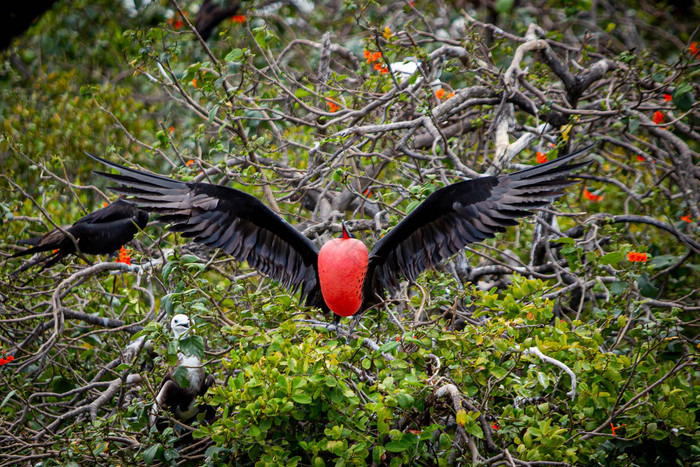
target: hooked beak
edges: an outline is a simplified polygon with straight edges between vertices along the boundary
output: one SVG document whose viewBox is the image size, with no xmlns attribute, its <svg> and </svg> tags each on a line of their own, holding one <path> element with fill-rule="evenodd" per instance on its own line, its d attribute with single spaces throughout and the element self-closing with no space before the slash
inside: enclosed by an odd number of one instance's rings
<svg viewBox="0 0 700 467">
<path fill-rule="evenodd" d="M 341 221 L 342 231 L 342 238 L 345 239 L 350 239 L 351 237 L 347 229 L 346 225 L 344 221 Z"/>
</svg>

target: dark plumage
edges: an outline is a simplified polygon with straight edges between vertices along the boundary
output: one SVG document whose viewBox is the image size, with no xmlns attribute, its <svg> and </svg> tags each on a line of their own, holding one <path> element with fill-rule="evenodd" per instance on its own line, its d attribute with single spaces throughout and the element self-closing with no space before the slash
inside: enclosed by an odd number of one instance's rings
<svg viewBox="0 0 700 467">
<path fill-rule="evenodd" d="M 517 219 L 532 214 L 532 209 L 550 204 L 564 193 L 565 188 L 575 183 L 569 174 L 589 162 L 574 163 L 575 159 L 590 149 L 592 145 L 571 154 L 515 173 L 484 177 L 452 184 L 437 190 L 373 246 L 364 278 L 348 277 L 348 283 L 363 279 L 361 312 L 381 301 L 385 289 L 394 292 L 399 290 L 399 276 L 413 282 L 421 272 L 452 256 L 467 244 L 479 242 L 518 223 Z M 308 305 L 328 309 L 321 292 L 318 274 L 318 247 L 260 201 L 250 195 L 228 187 L 203 183 L 183 182 L 125 167 L 91 156 L 122 174 L 97 173 L 121 184 L 113 191 L 134 196 L 129 199 L 144 209 L 161 214 L 160 219 L 171 224 L 170 229 L 203 244 L 219 248 L 292 289 L 301 288 L 301 298 Z"/>
<path fill-rule="evenodd" d="M 128 201 L 120 198 L 102 209 L 92 212 L 76 221 L 72 226 L 66 226 L 63 230 L 55 229 L 43 235 L 20 241 L 33 247 L 13 254 L 11 258 L 49 251 L 53 253 L 28 262 L 11 274 L 15 275 L 37 264 L 41 264 L 45 268 L 52 266 L 65 257 L 76 252 L 76 242 L 81 254 L 109 254 L 117 250 L 132 239 L 139 230 L 145 228 L 148 222 L 149 214 Z M 75 241 L 66 232 L 74 237 Z"/>
</svg>

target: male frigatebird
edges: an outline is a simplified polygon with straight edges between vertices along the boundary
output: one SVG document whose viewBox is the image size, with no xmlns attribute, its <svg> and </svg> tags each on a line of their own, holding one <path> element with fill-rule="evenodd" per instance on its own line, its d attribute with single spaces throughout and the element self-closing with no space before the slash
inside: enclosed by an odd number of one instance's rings
<svg viewBox="0 0 700 467">
<path fill-rule="evenodd" d="M 144 209 L 161 214 L 160 220 L 170 224 L 169 229 L 199 242 L 222 250 L 294 290 L 301 288 L 301 299 L 308 305 L 331 310 L 339 316 L 349 316 L 365 310 L 382 300 L 384 288 L 394 293 L 399 290 L 399 276 L 414 282 L 421 272 L 452 256 L 467 244 L 481 241 L 518 224 L 517 218 L 532 214 L 531 209 L 548 205 L 563 194 L 563 189 L 577 181 L 570 178 L 571 172 L 589 163 L 573 161 L 591 147 L 515 173 L 483 177 L 452 184 L 435 191 L 374 245 L 370 253 L 360 240 L 350 237 L 344 225 L 342 236 L 328 242 L 319 250 L 315 244 L 252 195 L 228 187 L 204 183 L 184 182 L 118 165 L 92 155 L 97 160 L 118 171 L 121 175 L 95 172 L 120 184 L 114 191 L 133 196 L 129 199 Z"/>
<path fill-rule="evenodd" d="M 11 258 L 49 251 L 53 251 L 49 255 L 30 261 L 11 274 L 15 275 L 37 264 L 41 264 L 45 268 L 52 266 L 66 256 L 77 251 L 76 246 L 82 254 L 110 254 L 133 239 L 134 235 L 148 224 L 149 214 L 125 199 L 120 198 L 100 210 L 92 212 L 81 218 L 72 225 L 62 229 L 54 229 L 44 235 L 20 241 L 20 243 L 31 245 L 32 247 L 13 254 Z"/>
<path fill-rule="evenodd" d="M 187 422 L 195 418 L 200 411 L 205 412 L 205 420 L 211 421 L 215 417 L 214 409 L 206 404 L 201 407 L 197 405 L 197 397 L 203 396 L 214 383 L 213 375 L 207 375 L 199 357 L 194 355 L 185 355 L 179 351 L 177 366 L 169 371 L 163 379 L 149 418 L 151 425 L 156 423 L 159 410 L 164 409 L 169 411 L 179 420 Z M 179 340 L 188 334 L 190 326 L 190 321 L 187 315 L 177 313 L 171 320 L 170 326 L 175 340 Z M 184 388 L 172 377 L 178 365 L 186 368 L 188 385 Z"/>
</svg>

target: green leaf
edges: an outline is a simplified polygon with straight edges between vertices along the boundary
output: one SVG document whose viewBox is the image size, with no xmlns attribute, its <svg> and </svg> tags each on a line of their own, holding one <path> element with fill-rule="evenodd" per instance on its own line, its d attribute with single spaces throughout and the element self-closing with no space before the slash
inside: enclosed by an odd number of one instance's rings
<svg viewBox="0 0 700 467">
<path fill-rule="evenodd" d="M 391 341 L 386 343 L 380 347 L 379 351 L 384 353 L 389 352 L 393 350 L 399 346 L 399 342 L 397 341 Z"/>
<path fill-rule="evenodd" d="M 202 337 L 194 335 L 184 338 L 180 339 L 179 344 L 180 350 L 186 355 L 190 355 L 195 356 L 201 359 L 204 354 L 204 341 Z"/>
<path fill-rule="evenodd" d="M 311 397 L 308 394 L 302 393 L 298 394 L 293 394 L 292 399 L 296 402 L 300 404 L 310 404 L 312 401 Z"/>
<path fill-rule="evenodd" d="M 613 295 L 620 295 L 625 292 L 626 289 L 627 291 L 628 283 L 625 281 L 614 281 L 610 286 L 610 290 Z"/>
<path fill-rule="evenodd" d="M 672 98 L 674 105 L 680 110 L 684 112 L 689 111 L 692 107 L 694 103 L 694 97 L 691 84 L 684 82 L 675 88 Z"/>
<path fill-rule="evenodd" d="M 195 263 L 199 261 L 199 257 L 189 254 L 185 254 L 187 255 L 182 255 L 180 258 L 182 262 L 187 264 L 190 263 Z M 218 106 L 217 109 L 218 111 Z"/>
<path fill-rule="evenodd" d="M 182 366 L 178 366 L 173 373 L 172 378 L 177 384 L 183 388 L 189 387 L 190 383 L 187 378 L 188 372 L 188 368 Z"/>
<path fill-rule="evenodd" d="M 391 441 L 384 446 L 387 451 L 397 453 L 402 452 L 407 449 L 408 446 L 404 442 L 400 441 Z"/>
<path fill-rule="evenodd" d="M 599 260 L 599 264 L 605 265 L 616 264 L 623 260 L 625 256 L 625 252 L 620 251 L 604 254 Z"/>
<path fill-rule="evenodd" d="M 245 49 L 235 48 L 225 56 L 225 61 L 228 62 L 240 62 L 244 54 L 244 50 Z"/>
<path fill-rule="evenodd" d="M 0 404 L 0 408 L 7 404 L 8 401 L 16 394 L 16 390 L 11 390 L 8 394 Z"/>
<path fill-rule="evenodd" d="M 512 8 L 514 3 L 514 0 L 497 0 L 495 7 L 496 11 L 499 13 L 505 13 L 510 12 Z"/>
<path fill-rule="evenodd" d="M 161 444 L 159 443 L 144 450 L 142 454 L 144 462 L 148 465 L 152 464 L 159 451 L 163 449 Z"/>
</svg>

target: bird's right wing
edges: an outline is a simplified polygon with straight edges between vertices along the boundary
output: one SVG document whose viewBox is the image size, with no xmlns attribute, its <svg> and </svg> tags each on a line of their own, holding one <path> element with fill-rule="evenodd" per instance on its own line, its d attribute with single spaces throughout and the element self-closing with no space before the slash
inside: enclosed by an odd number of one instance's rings
<svg viewBox="0 0 700 467">
<path fill-rule="evenodd" d="M 301 233 L 256 198 L 244 192 L 224 186 L 204 183 L 189 183 L 121 166 L 90 154 L 93 158 L 118 171 L 121 175 L 95 172 L 121 185 L 110 189 L 118 193 L 131 195 L 130 201 L 147 211 L 161 214 L 160 220 L 170 224 L 169 229 L 202 244 L 221 249 L 240 261 L 246 261 L 252 267 L 293 290 L 301 289 L 301 298 L 309 306 L 318 306 L 327 310 L 321 294 L 317 270 L 318 247 Z"/>
</svg>

